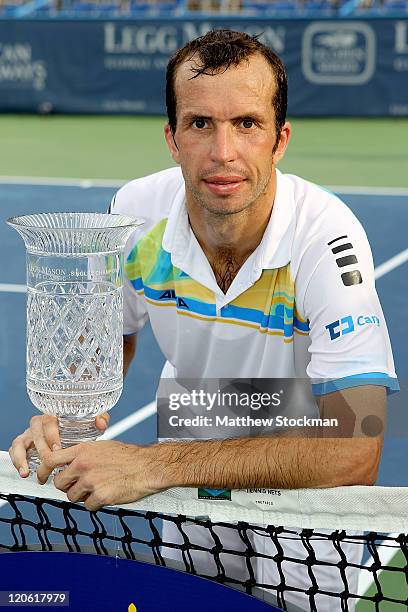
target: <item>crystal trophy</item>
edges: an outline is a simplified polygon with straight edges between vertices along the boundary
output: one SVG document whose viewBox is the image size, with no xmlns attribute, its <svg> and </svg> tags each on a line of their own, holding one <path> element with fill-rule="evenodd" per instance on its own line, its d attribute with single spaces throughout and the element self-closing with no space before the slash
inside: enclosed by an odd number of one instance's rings
<svg viewBox="0 0 408 612">
<path fill-rule="evenodd" d="M 26 248 L 27 276 L 27 366 L 26 379 L 28 395 L 37 409 L 46 414 L 56 416 L 59 424 L 62 448 L 83 442 L 96 440 L 101 433 L 95 426 L 95 416 L 113 408 L 121 395 L 123 383 L 123 251 L 127 240 L 143 220 L 120 215 L 92 213 L 43 213 L 10 218 L 7 223 L 23 237 Z M 41 461 L 35 448 L 28 451 L 29 468 L 34 472 Z"/>
</svg>

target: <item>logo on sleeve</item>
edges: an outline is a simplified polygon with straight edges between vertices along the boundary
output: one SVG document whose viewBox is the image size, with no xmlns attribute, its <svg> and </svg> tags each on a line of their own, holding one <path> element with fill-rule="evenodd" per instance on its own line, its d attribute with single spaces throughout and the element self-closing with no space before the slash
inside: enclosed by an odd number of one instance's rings
<svg viewBox="0 0 408 612">
<path fill-rule="evenodd" d="M 355 332 L 359 328 L 369 325 L 374 325 L 378 327 L 380 326 L 380 321 L 378 317 L 374 315 L 367 316 L 363 315 L 360 315 L 354 318 L 350 315 L 333 322 L 325 326 L 329 333 L 331 341 L 350 333 Z"/>
<path fill-rule="evenodd" d="M 355 254 L 352 252 L 354 248 L 352 243 L 348 241 L 348 235 L 342 235 L 328 242 L 328 246 L 332 246 L 331 251 L 336 257 L 336 263 L 339 268 L 349 267 L 353 266 L 355 269 L 342 272 L 341 277 L 342 281 L 345 286 L 350 286 L 363 283 L 363 279 L 360 270 L 354 267 L 358 264 L 358 260 Z"/>
</svg>

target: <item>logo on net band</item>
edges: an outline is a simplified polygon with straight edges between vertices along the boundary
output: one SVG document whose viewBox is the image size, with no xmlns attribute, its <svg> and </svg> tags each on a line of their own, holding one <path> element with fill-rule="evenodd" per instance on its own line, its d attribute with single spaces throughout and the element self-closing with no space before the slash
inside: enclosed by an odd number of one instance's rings
<svg viewBox="0 0 408 612">
<path fill-rule="evenodd" d="M 373 315 L 370 316 L 360 315 L 353 320 L 353 316 L 347 316 L 328 324 L 325 327 L 328 331 L 332 341 L 345 335 L 356 331 L 356 328 L 363 327 L 367 325 L 374 325 L 378 327 L 380 326 L 380 320 L 377 316 Z"/>
<path fill-rule="evenodd" d="M 219 501 L 222 500 L 231 500 L 231 491 L 224 489 L 216 489 L 198 488 L 198 499 L 215 500 Z"/>
</svg>

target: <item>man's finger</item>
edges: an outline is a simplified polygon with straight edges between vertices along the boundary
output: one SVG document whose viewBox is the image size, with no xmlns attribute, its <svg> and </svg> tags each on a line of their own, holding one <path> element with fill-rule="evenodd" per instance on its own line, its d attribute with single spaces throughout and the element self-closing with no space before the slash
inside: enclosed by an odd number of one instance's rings
<svg viewBox="0 0 408 612">
<path fill-rule="evenodd" d="M 40 484 L 45 484 L 53 470 L 57 467 L 64 467 L 76 458 L 80 448 L 80 444 L 60 450 L 57 450 L 52 452 L 48 451 L 42 458 L 42 462 L 37 470 L 37 479 Z"/>
<path fill-rule="evenodd" d="M 61 449 L 61 445 L 59 429 L 58 423 L 57 419 L 53 417 L 49 418 L 44 417 L 43 422 L 43 428 L 45 439 L 49 448 L 54 450 L 59 449 Z"/>
<path fill-rule="evenodd" d="M 104 503 L 99 499 L 95 493 L 92 493 L 86 498 L 85 503 L 85 508 L 89 511 L 96 511 L 103 507 Z"/>
<path fill-rule="evenodd" d="M 82 445 L 75 445 L 64 449 L 58 450 L 51 452 L 50 451 L 44 456 L 43 461 L 47 468 L 54 469 L 57 467 L 62 467 L 72 462 L 76 457 L 80 451 Z"/>
<path fill-rule="evenodd" d="M 71 487 L 78 481 L 79 475 L 76 471 L 72 463 L 63 470 L 54 476 L 54 483 L 55 487 L 62 491 L 66 492 Z"/>
<path fill-rule="evenodd" d="M 28 428 L 24 433 L 16 437 L 13 442 L 9 450 L 9 454 L 13 464 L 19 472 L 22 477 L 27 477 L 29 474 L 29 469 L 27 461 L 27 457 L 26 453 L 29 448 L 33 447 L 33 442 L 31 432 Z"/>
<path fill-rule="evenodd" d="M 43 459 L 46 455 L 50 453 L 52 447 L 49 447 L 45 438 L 44 427 L 46 419 L 46 416 L 40 417 L 36 417 L 31 418 L 30 424 L 33 440 L 35 446 L 41 459 Z M 54 416 L 54 420 L 56 420 Z"/>
<path fill-rule="evenodd" d="M 95 420 L 96 427 L 101 430 L 104 431 L 106 430 L 109 424 L 109 422 L 110 418 L 108 413 L 104 413 L 102 414 L 97 416 Z"/>
<path fill-rule="evenodd" d="M 53 468 L 49 468 L 43 461 L 37 468 L 36 472 L 38 484 L 45 484 L 47 481 L 51 473 Z"/>
<path fill-rule="evenodd" d="M 66 490 L 57 485 L 56 486 L 60 489 L 65 491 L 69 500 L 74 503 L 80 502 L 86 500 L 89 495 L 89 491 L 83 486 L 82 482 L 78 481 Z M 55 483 L 55 478 L 54 481 Z"/>
</svg>

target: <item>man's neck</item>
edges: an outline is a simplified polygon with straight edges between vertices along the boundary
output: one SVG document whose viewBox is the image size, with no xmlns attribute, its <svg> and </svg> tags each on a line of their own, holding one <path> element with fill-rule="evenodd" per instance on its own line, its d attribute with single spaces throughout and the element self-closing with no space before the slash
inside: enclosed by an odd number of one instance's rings
<svg viewBox="0 0 408 612">
<path fill-rule="evenodd" d="M 187 200 L 187 206 L 191 228 L 195 235 L 212 268 L 218 284 L 225 294 L 239 270 L 248 258 L 255 250 L 260 243 L 269 221 L 273 205 L 275 191 L 268 198 L 255 203 L 243 211 L 232 215 L 215 215 L 204 208 L 196 205 L 191 206 Z"/>
</svg>

